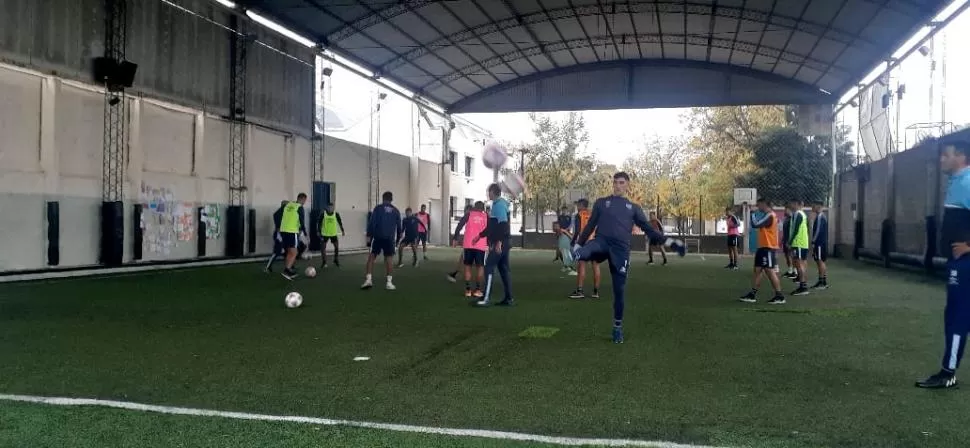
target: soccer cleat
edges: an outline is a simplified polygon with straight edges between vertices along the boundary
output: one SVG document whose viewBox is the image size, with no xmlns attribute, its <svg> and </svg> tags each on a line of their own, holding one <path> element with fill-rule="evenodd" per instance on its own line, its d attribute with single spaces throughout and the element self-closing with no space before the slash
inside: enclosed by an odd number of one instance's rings
<svg viewBox="0 0 970 448">
<path fill-rule="evenodd" d="M 507 306 L 505 307 L 513 306 L 515 303 L 514 299 L 510 298 L 506 298 L 495 305 L 497 306 Z"/>
<path fill-rule="evenodd" d="M 571 299 L 584 299 L 585 297 L 584 291 L 581 289 L 575 289 L 568 297 Z"/>
<path fill-rule="evenodd" d="M 650 261 L 649 262 L 648 260 L 647 265 L 652 265 L 655 263 L 652 260 Z"/>
<path fill-rule="evenodd" d="M 799 296 L 808 295 L 809 291 L 807 287 L 800 286 L 799 287 L 790 293 L 790 295 L 795 296 Z"/>
<path fill-rule="evenodd" d="M 398 269 L 399 267 L 399 269 L 404 267 L 405 266 L 404 263 L 399 263 L 397 267 Z"/>
<path fill-rule="evenodd" d="M 724 266 L 724 269 L 733 269 L 734 267 L 734 265 L 730 263 L 728 265 Z"/>
<path fill-rule="evenodd" d="M 623 331 L 621 327 L 614 326 L 612 332 L 612 339 L 614 344 L 622 344 L 624 341 Z"/>
<path fill-rule="evenodd" d="M 941 389 L 957 387 L 958 383 L 954 373 L 941 370 L 941 371 L 923 380 L 915 382 L 915 386 L 919 388 L 936 389 Z"/>
<path fill-rule="evenodd" d="M 489 300 L 483 298 L 482 300 L 470 302 L 475 306 L 478 307 L 486 307 L 490 306 L 490 304 Z"/>
<path fill-rule="evenodd" d="M 391 291 L 396 290 L 396 286 L 390 281 L 387 281 L 385 286 L 386 288 L 386 290 L 390 290 Z"/>
<path fill-rule="evenodd" d="M 767 302 L 769 304 L 776 305 L 781 304 L 785 304 L 786 300 L 784 296 L 780 295 L 777 295 Z"/>
<path fill-rule="evenodd" d="M 447 274 L 447 280 L 452 283 L 456 283 L 457 281 L 457 270 L 456 272 Z"/>
<path fill-rule="evenodd" d="M 576 276 L 578 275 L 577 271 L 569 269 L 567 273 L 568 276 Z"/>
<path fill-rule="evenodd" d="M 824 282 L 819 281 L 819 282 L 812 286 L 811 289 L 822 290 L 828 289 L 829 286 Z"/>
<path fill-rule="evenodd" d="M 740 269 L 740 266 L 738 265 L 734 265 L 731 269 L 736 271 Z"/>
<path fill-rule="evenodd" d="M 746 303 L 753 303 L 757 302 L 756 295 L 752 292 L 748 292 L 748 293 L 744 295 L 739 298 L 739 301 Z"/>
<path fill-rule="evenodd" d="M 367 279 L 361 286 L 362 291 L 363 290 L 367 290 L 372 288 L 373 287 L 373 283 L 372 280 Z"/>
<path fill-rule="evenodd" d="M 600 297 L 598 289 L 594 289 L 592 293 L 591 298 L 595 299 L 599 299 Z"/>
</svg>

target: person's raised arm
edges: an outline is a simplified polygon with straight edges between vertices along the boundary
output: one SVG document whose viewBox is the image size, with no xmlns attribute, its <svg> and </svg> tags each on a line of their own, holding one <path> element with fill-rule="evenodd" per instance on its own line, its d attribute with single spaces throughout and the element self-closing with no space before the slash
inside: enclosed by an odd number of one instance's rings
<svg viewBox="0 0 970 448">
<path fill-rule="evenodd" d="M 458 223 L 454 232 L 453 240 L 456 241 L 459 239 L 459 235 L 467 223 L 468 219 L 468 213 L 465 213 L 460 219 Z"/>
</svg>

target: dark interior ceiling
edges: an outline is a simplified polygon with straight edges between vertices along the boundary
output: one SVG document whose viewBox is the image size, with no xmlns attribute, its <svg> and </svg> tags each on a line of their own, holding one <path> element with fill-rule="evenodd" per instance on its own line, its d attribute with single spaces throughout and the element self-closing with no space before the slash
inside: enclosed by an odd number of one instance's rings
<svg viewBox="0 0 970 448">
<path fill-rule="evenodd" d="M 248 0 L 240 2 L 319 42 L 343 56 L 453 112 L 479 112 L 743 104 L 832 103 L 947 4 L 945 0 L 709 0 L 679 1 L 657 0 L 391 0 Z"/>
</svg>

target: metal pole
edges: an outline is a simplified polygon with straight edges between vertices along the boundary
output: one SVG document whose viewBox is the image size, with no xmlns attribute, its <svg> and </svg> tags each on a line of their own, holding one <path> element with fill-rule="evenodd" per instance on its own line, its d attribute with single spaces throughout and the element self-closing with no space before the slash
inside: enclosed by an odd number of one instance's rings
<svg viewBox="0 0 970 448">
<path fill-rule="evenodd" d="M 520 237 L 520 247 L 524 249 L 525 247 L 525 206 L 525 194 L 523 193 L 522 197 L 520 202 L 522 205 Z M 521 177 L 525 180 L 525 150 L 520 150 L 520 165 L 519 169 Z"/>
</svg>

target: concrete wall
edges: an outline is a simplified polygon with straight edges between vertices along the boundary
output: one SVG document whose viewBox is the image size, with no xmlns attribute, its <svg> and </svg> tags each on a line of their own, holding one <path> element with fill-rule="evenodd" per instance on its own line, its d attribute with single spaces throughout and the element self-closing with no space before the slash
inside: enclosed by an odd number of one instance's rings
<svg viewBox="0 0 970 448">
<path fill-rule="evenodd" d="M 228 114 L 230 77 L 230 12 L 211 0 L 177 0 L 180 9 L 158 0 L 128 0 L 128 27 L 126 59 L 139 65 L 132 92 L 224 116 Z M 83 82 L 93 82 L 92 59 L 104 54 L 104 0 L 3 0 L 0 4 L 0 61 Z M 314 56 L 310 50 L 241 17 L 247 31 L 262 43 L 253 44 L 249 51 L 247 114 L 252 119 L 308 136 L 312 124 L 314 89 Z"/>
<path fill-rule="evenodd" d="M 60 266 L 92 265 L 98 263 L 100 222 L 103 116 L 103 94 L 95 87 L 0 64 L 0 136 L 0 220 L 0 271 L 46 268 L 46 201 L 60 202 Z M 170 213 L 144 213 L 143 260 L 196 258 L 195 207 L 211 204 L 222 214 L 221 236 L 207 240 L 206 256 L 224 255 L 225 215 L 228 193 L 229 123 L 201 111 L 142 97 L 130 97 L 129 150 L 125 176 L 126 223 L 125 262 L 131 261 L 134 223 L 132 203 L 152 204 L 153 190 L 171 192 L 170 200 L 160 201 L 166 206 L 185 204 L 191 211 L 191 238 L 180 242 Z M 247 129 L 247 202 L 256 212 L 257 253 L 271 250 L 271 215 L 282 199 L 293 198 L 298 192 L 310 192 L 310 143 L 303 136 L 253 125 Z M 337 210 L 341 212 L 347 232 L 346 248 L 363 246 L 364 221 L 368 207 L 368 147 L 328 137 L 325 141 L 325 180 L 336 183 Z M 422 160 L 413 174 L 409 157 L 381 152 L 381 188 L 395 191 L 402 210 L 411 194 L 411 175 L 417 176 L 418 198 L 439 198 L 438 165 Z M 153 246 L 151 235 L 159 236 Z"/>
</svg>

